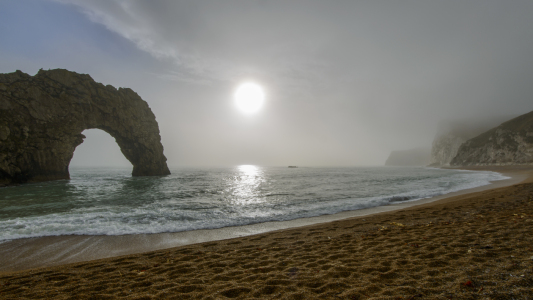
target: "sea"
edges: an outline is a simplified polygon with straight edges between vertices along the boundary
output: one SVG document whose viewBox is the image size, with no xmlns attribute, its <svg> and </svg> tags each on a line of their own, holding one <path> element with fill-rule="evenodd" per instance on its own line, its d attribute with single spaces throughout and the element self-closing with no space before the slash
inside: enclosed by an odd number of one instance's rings
<svg viewBox="0 0 533 300">
<path fill-rule="evenodd" d="M 23 238 L 66 235 L 118 235 L 175 232 L 236 226 L 273 221 L 283 221 L 317 216 L 417 200 L 490 184 L 490 182 L 509 178 L 498 173 L 486 171 L 474 171 L 413 167 L 357 167 L 335 168 L 303 167 L 294 168 L 243 165 L 229 168 L 180 168 L 171 170 L 172 174 L 168 176 L 142 177 L 131 177 L 131 168 L 70 168 L 71 179 L 0 188 L 0 242 Z"/>
</svg>

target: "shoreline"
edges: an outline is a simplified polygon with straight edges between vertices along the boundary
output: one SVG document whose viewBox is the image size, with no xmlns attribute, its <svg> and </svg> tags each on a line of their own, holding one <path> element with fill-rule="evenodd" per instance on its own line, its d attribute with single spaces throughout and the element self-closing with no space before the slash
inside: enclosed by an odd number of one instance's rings
<svg viewBox="0 0 533 300">
<path fill-rule="evenodd" d="M 397 210 L 234 238 L 193 244 L 160 250 L 48 267 L 0 274 L 0 297 L 6 299 L 228 299 L 501 299 L 533 299 L 533 180 L 533 168 L 507 168 L 507 173 L 520 183 L 502 187 L 488 186 L 483 189 Z M 58 257 L 65 253 L 57 252 Z"/>
<path fill-rule="evenodd" d="M 459 169 L 477 171 L 494 171 L 511 178 L 492 182 L 488 185 L 463 190 L 433 197 L 400 203 L 332 214 L 286 221 L 275 221 L 248 225 L 170 233 L 141 234 L 127 235 L 99 235 L 95 236 L 85 235 L 55 236 L 19 239 L 0 243 L 0 275 L 38 268 L 57 266 L 100 259 L 107 259 L 115 257 L 202 243 L 239 238 L 277 231 L 323 224 L 336 221 L 373 216 L 386 213 L 449 201 L 455 197 L 517 184 L 532 176 L 533 168 L 529 166 L 506 166 L 502 167 L 490 167 L 456 168 Z"/>
</svg>

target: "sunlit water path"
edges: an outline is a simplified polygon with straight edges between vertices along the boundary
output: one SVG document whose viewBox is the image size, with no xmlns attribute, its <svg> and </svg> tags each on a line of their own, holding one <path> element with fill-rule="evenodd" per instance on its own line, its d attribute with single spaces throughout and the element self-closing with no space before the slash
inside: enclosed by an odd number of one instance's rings
<svg viewBox="0 0 533 300">
<path fill-rule="evenodd" d="M 71 170 L 72 179 L 4 188 L 0 189 L 0 241 L 20 238 L 59 235 L 113 235 L 188 231 L 198 229 L 207 229 L 316 216 L 421 199 L 488 184 L 492 181 L 508 178 L 497 173 L 423 168 L 399 168 L 385 167 L 363 168 L 296 168 L 241 166 L 232 168 L 175 169 L 169 177 L 131 177 L 129 169 L 81 168 Z"/>
</svg>

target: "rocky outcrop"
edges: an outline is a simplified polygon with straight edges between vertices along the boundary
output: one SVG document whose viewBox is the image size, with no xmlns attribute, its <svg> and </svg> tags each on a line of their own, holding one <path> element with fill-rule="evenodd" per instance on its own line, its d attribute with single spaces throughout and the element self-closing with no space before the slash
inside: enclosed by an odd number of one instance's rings
<svg viewBox="0 0 533 300">
<path fill-rule="evenodd" d="M 429 164 L 430 160 L 430 149 L 426 148 L 415 148 L 415 149 L 392 151 L 385 163 L 386 166 L 425 166 Z"/>
<path fill-rule="evenodd" d="M 459 149 L 457 154 L 451 162 L 451 165 L 458 166 L 473 166 L 496 165 L 528 165 L 533 164 L 533 111 L 504 123 L 499 126 L 465 142 Z"/>
<path fill-rule="evenodd" d="M 464 137 L 457 136 L 452 133 L 448 133 L 439 136 L 435 138 L 432 144 L 431 157 L 430 162 L 430 166 L 449 166 L 451 161 L 456 155 L 459 148 L 466 140 Z"/>
<path fill-rule="evenodd" d="M 494 127 L 511 118 L 510 116 L 496 116 L 490 118 L 446 121 L 439 124 L 438 132 L 435 137 L 432 144 L 430 166 L 450 166 L 451 161 L 456 155 L 461 145 L 468 140 Z"/>
<path fill-rule="evenodd" d="M 146 102 L 130 89 L 122 88 L 117 89 L 110 85 L 105 86 L 94 81 L 90 76 L 60 69 L 46 71 L 40 70 L 34 77 L 19 71 L 0 75 L 0 184 L 6 184 L 65 179 L 69 178 L 68 167 L 76 147 L 83 142 L 84 137 L 82 130 L 95 128 L 103 130 L 114 137 L 123 154 L 133 165 L 132 176 L 165 175 L 170 174 L 163 151 L 158 125 L 154 115 Z"/>
</svg>

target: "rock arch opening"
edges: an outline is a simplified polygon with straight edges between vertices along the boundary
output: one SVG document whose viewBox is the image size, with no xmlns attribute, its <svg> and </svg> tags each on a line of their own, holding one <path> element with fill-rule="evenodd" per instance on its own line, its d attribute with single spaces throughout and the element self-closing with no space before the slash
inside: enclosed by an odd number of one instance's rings
<svg viewBox="0 0 533 300">
<path fill-rule="evenodd" d="M 75 168 L 98 167 L 106 167 L 131 168 L 134 166 L 124 156 L 114 138 L 103 130 L 95 129 L 88 129 L 81 132 L 85 137 L 84 142 L 76 147 L 72 158 L 69 165 L 69 169 Z"/>
</svg>

